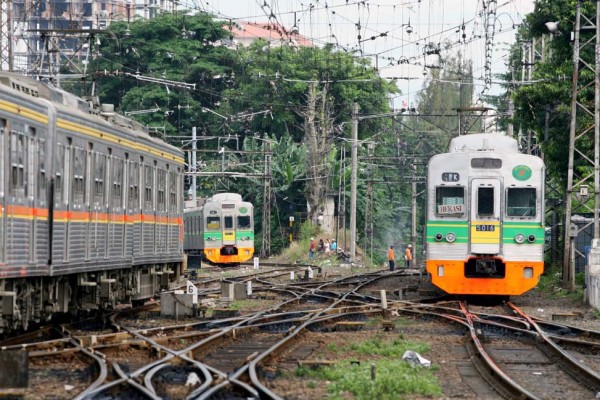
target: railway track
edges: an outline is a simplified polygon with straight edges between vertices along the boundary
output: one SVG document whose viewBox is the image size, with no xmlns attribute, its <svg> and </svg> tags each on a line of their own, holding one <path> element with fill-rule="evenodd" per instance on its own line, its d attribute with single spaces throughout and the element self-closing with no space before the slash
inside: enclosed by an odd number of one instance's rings
<svg viewBox="0 0 600 400">
<path fill-rule="evenodd" d="M 275 383 L 281 369 L 291 371 L 301 362 L 311 358 L 320 345 L 311 338 L 335 335 L 349 329 L 366 329 L 374 333 L 383 331 L 382 321 L 407 317 L 425 322 L 420 333 L 409 327 L 401 329 L 407 334 L 454 335 L 466 343 L 456 354 L 461 378 L 478 398 L 589 398 L 600 391 L 597 356 L 600 352 L 600 333 L 529 317 L 512 302 L 496 307 L 480 307 L 458 301 L 442 301 L 432 304 L 399 299 L 391 293 L 419 278 L 409 274 L 381 272 L 310 282 L 288 282 L 280 276 L 288 271 L 262 273 L 251 278 L 262 294 L 268 297 L 268 307 L 225 318 L 206 318 L 180 322 L 159 318 L 156 314 L 157 304 L 113 313 L 106 321 L 99 324 L 92 321 L 77 324 L 51 327 L 0 342 L 0 351 L 28 350 L 30 362 L 30 386 L 24 394 L 33 398 L 43 390 L 45 395 L 56 398 L 101 399 L 149 398 L 190 399 L 248 398 L 273 399 L 288 398 Z M 150 316 L 156 319 L 155 326 L 141 326 L 135 322 Z M 381 289 L 388 292 L 388 310 L 382 310 Z M 205 295 L 218 289 L 208 284 L 202 290 Z"/>
</svg>

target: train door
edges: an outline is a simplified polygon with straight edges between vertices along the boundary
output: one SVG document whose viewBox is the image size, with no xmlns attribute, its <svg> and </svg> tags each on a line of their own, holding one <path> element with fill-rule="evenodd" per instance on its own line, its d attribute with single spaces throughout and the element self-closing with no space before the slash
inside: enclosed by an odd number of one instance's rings
<svg viewBox="0 0 600 400">
<path fill-rule="evenodd" d="M 95 259 L 103 257 L 105 253 L 105 230 L 107 225 L 104 221 L 105 217 L 104 209 L 105 199 L 105 194 L 106 156 L 99 152 L 94 152 L 94 165 L 91 169 L 94 171 L 93 180 L 93 188 L 90 193 L 93 199 L 90 205 L 90 215 L 91 227 L 89 244 L 90 254 L 90 258 Z"/>
<path fill-rule="evenodd" d="M 501 181 L 498 179 L 473 179 L 471 182 L 470 240 L 471 246 L 470 253 L 492 255 L 499 254 L 501 250 L 500 246 L 501 230 L 501 216 L 500 212 L 501 206 Z"/>
<path fill-rule="evenodd" d="M 26 171 L 29 171 L 28 176 L 26 179 L 26 191 L 25 206 L 30 210 L 31 216 L 29 223 L 29 227 L 28 231 L 29 235 L 29 262 L 34 264 L 35 260 L 36 236 L 35 238 L 36 224 L 37 226 L 36 220 L 33 216 L 37 201 L 35 194 L 36 180 L 36 175 L 34 172 L 37 168 L 37 144 L 36 127 L 29 127 L 28 131 L 29 135 L 27 149 L 27 162 Z"/>
<path fill-rule="evenodd" d="M 6 119 L 0 118 L 0 192 L 0 263 L 4 261 L 4 251 L 5 245 L 4 241 L 5 201 L 5 159 L 8 155 L 6 150 L 8 147 L 6 143 L 7 134 L 8 126 L 7 128 L 8 123 Z"/>
<path fill-rule="evenodd" d="M 223 210 L 223 246 L 233 246 L 237 243 L 235 242 L 236 236 L 234 224 L 234 213 L 231 211 L 227 211 Z"/>
</svg>

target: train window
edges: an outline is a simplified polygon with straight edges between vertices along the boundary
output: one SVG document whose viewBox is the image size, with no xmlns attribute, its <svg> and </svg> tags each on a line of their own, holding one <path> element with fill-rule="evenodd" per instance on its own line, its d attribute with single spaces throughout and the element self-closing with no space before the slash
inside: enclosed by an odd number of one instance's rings
<svg viewBox="0 0 600 400">
<path fill-rule="evenodd" d="M 494 187 L 479 187 L 477 195 L 477 212 L 478 216 L 494 216 Z"/>
<path fill-rule="evenodd" d="M 519 217 L 534 217 L 536 214 L 536 188 L 508 188 L 507 193 L 507 207 L 506 211 L 508 216 Z"/>
<path fill-rule="evenodd" d="M 147 210 L 153 210 L 153 195 L 152 191 L 154 178 L 153 175 L 153 168 L 149 165 L 144 165 L 144 178 L 145 185 L 144 196 L 144 208 Z"/>
<path fill-rule="evenodd" d="M 471 161 L 471 167 L 473 168 L 488 169 L 500 169 L 502 166 L 502 160 L 500 159 L 488 158 L 473 158 Z"/>
<path fill-rule="evenodd" d="M 85 199 L 85 178 L 84 176 L 86 168 L 85 169 L 86 159 L 85 150 L 78 147 L 74 147 L 73 150 L 73 204 L 83 204 L 83 199 Z"/>
<path fill-rule="evenodd" d="M 10 174 L 9 191 L 10 195 L 17 197 L 24 197 L 25 195 L 26 178 L 25 173 L 26 141 L 24 134 L 15 131 L 11 131 L 9 140 L 10 152 L 10 167 L 11 169 Z"/>
<path fill-rule="evenodd" d="M 95 153 L 94 158 L 95 167 L 94 184 L 94 202 L 96 206 L 102 206 L 104 203 L 104 180 L 106 165 L 106 158 L 103 154 Z"/>
<path fill-rule="evenodd" d="M 166 187 L 166 175 L 167 177 L 166 170 L 158 169 L 157 174 L 158 183 L 157 198 L 157 211 L 166 211 L 166 199 L 165 195 Z"/>
<path fill-rule="evenodd" d="M 112 207 L 117 208 L 122 207 L 122 195 L 123 173 L 123 160 L 115 157 L 112 163 L 113 167 L 112 168 L 113 181 L 112 188 Z"/>
<path fill-rule="evenodd" d="M 224 219 L 224 228 L 227 229 L 233 229 L 233 217 L 231 216 L 225 216 Z"/>
<path fill-rule="evenodd" d="M 86 170 L 86 157 L 85 150 L 80 148 L 74 148 L 73 177 L 72 192 L 73 197 L 72 199 L 74 204 L 78 204 L 80 205 L 84 203 L 85 193 L 85 179 L 84 174 Z"/>
<path fill-rule="evenodd" d="M 464 215 L 465 211 L 464 192 L 464 187 L 449 187 L 441 186 L 436 188 L 436 211 L 438 215 Z"/>
<path fill-rule="evenodd" d="M 237 228 L 240 229 L 250 229 L 251 227 L 251 220 L 250 216 L 238 216 L 237 221 Z"/>
<path fill-rule="evenodd" d="M 45 140 L 41 139 L 38 143 L 39 148 L 38 153 L 39 166 L 38 186 L 37 190 L 38 194 L 38 199 L 45 201 L 46 199 L 46 167 L 45 169 L 46 161 L 45 155 L 46 145 Z"/>
<path fill-rule="evenodd" d="M 173 214 L 177 212 L 177 176 L 175 172 L 170 172 L 169 175 L 169 211 Z"/>
<path fill-rule="evenodd" d="M 60 208 L 63 197 L 63 168 L 65 156 L 65 150 L 62 144 L 58 143 L 56 154 L 56 169 L 54 181 L 54 195 L 55 207 Z"/>
<path fill-rule="evenodd" d="M 139 175 L 139 165 L 135 162 L 129 162 L 129 192 L 128 196 L 129 206 L 130 209 L 136 209 L 137 201 L 138 203 L 139 189 L 138 181 Z"/>
<path fill-rule="evenodd" d="M 207 229 L 220 229 L 220 217 L 218 216 L 208 216 L 206 220 L 206 225 Z"/>
</svg>

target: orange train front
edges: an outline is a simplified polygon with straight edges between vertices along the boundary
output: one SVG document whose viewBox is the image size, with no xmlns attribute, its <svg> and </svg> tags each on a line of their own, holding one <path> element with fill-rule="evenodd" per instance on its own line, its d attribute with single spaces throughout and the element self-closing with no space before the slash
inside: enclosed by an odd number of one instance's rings
<svg viewBox="0 0 600 400">
<path fill-rule="evenodd" d="M 427 269 L 433 284 L 450 294 L 506 296 L 520 295 L 536 286 L 543 271 L 544 233 L 544 163 L 539 157 L 519 153 L 516 140 L 502 135 L 488 134 L 471 134 L 454 138 L 451 142 L 449 152 L 433 156 L 428 165 L 427 240 Z"/>
</svg>

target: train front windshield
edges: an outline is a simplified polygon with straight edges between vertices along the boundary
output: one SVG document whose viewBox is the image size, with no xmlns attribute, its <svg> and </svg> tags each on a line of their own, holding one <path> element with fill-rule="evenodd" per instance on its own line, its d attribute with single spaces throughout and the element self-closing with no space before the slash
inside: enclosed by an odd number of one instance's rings
<svg viewBox="0 0 600 400">
<path fill-rule="evenodd" d="M 216 230 L 220 229 L 220 217 L 216 216 L 210 216 L 208 217 L 207 218 L 207 226 L 206 224 L 207 229 Z"/>
<path fill-rule="evenodd" d="M 237 225 L 238 229 L 250 229 L 251 227 L 251 220 L 249 216 L 238 216 L 237 221 Z"/>
</svg>

